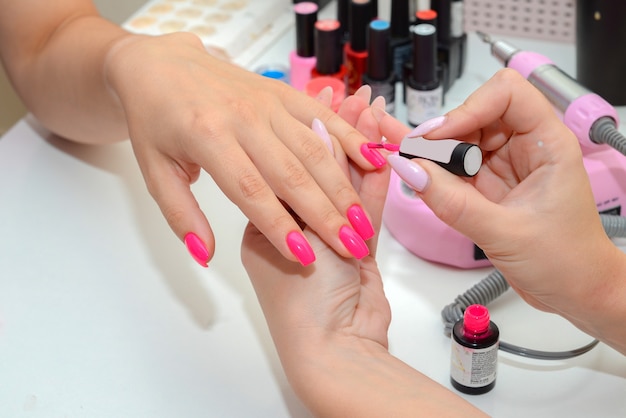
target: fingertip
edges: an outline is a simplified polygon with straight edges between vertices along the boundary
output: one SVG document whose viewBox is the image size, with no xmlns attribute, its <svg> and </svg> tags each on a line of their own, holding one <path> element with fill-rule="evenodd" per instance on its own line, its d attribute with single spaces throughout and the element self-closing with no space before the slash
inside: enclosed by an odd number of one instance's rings
<svg viewBox="0 0 626 418">
<path fill-rule="evenodd" d="M 311 246 L 306 238 L 301 231 L 292 231 L 287 234 L 286 238 L 286 242 L 288 247 L 291 252 L 302 265 L 306 266 L 312 263 L 316 260 L 315 254 Z"/>
<path fill-rule="evenodd" d="M 363 100 L 367 103 L 369 104 L 371 100 L 371 96 L 372 92 L 371 86 L 370 86 L 366 84 L 358 88 L 356 92 L 355 91 L 354 96 L 359 98 Z"/>
<path fill-rule="evenodd" d="M 330 108 L 332 103 L 334 92 L 332 87 L 330 86 L 326 86 L 317 94 L 316 99 L 317 100 L 325 106 L 329 108 Z"/>
<path fill-rule="evenodd" d="M 375 108 L 377 110 L 375 111 L 382 110 L 385 114 L 386 112 L 386 100 L 384 96 L 378 96 L 372 101 L 371 105 L 372 111 L 373 113 Z M 375 119 L 378 121 L 378 118 Z"/>
<path fill-rule="evenodd" d="M 184 236 L 183 241 L 189 253 L 195 261 L 203 267 L 208 268 L 208 263 L 212 257 L 207 247 L 204 242 L 199 236 L 192 232 L 189 232 Z"/>
</svg>

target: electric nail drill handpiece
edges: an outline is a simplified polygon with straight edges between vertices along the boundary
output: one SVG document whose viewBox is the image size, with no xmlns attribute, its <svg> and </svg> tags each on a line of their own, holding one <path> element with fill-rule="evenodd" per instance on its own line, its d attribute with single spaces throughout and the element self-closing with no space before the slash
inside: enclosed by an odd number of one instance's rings
<svg viewBox="0 0 626 418">
<path fill-rule="evenodd" d="M 487 34 L 477 31 L 477 35 L 485 42 L 491 45 L 491 54 L 505 66 L 516 70 L 542 92 L 555 108 L 562 113 L 563 121 L 574 133 L 583 147 L 591 150 L 603 144 L 607 144 L 626 155 L 626 138 L 617 131 L 619 120 L 616 110 L 600 96 L 590 91 L 560 69 L 548 58 L 537 53 L 521 50 L 505 41 L 494 40 Z"/>
</svg>

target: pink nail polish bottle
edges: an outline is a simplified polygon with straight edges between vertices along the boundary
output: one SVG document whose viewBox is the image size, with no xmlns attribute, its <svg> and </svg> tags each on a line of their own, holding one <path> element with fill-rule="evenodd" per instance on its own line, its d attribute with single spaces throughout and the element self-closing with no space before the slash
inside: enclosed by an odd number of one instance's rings
<svg viewBox="0 0 626 418">
<path fill-rule="evenodd" d="M 296 24 L 296 50 L 292 51 L 289 56 L 290 64 L 290 82 L 293 87 L 301 91 L 304 90 L 305 85 L 311 78 L 311 74 L 316 64 L 315 45 L 314 41 L 315 31 L 315 24 L 319 7 L 315 2 L 301 2 L 294 5 L 294 9 Z"/>
<path fill-rule="evenodd" d="M 499 328 L 491 321 L 488 309 L 484 305 L 475 304 L 467 307 L 462 318 L 453 326 L 452 333 L 451 373 L 450 378 L 453 387 L 463 393 L 474 395 L 486 393 L 493 389 L 496 382 L 499 342 Z"/>
</svg>

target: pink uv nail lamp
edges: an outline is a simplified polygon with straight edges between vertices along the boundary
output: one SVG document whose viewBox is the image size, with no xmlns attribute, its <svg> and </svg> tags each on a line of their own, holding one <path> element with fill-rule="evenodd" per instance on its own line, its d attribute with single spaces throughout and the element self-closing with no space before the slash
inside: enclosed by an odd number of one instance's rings
<svg viewBox="0 0 626 418">
<path fill-rule="evenodd" d="M 471 240 L 442 222 L 408 186 L 392 171 L 383 217 L 384 224 L 396 240 L 414 254 L 426 260 L 465 269 L 478 268 L 492 265 L 481 250 Z M 588 173 L 597 208 L 600 213 L 622 215 L 622 209 L 626 204 L 626 157 L 607 146 L 598 146 L 595 151 L 586 153 L 583 162 Z"/>
</svg>

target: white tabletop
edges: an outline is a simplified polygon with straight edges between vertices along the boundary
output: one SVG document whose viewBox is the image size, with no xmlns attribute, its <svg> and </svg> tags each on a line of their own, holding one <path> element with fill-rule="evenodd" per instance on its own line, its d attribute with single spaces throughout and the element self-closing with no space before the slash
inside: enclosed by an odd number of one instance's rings
<svg viewBox="0 0 626 418">
<path fill-rule="evenodd" d="M 147 192 L 128 143 L 97 147 L 72 144 L 50 135 L 28 116 L 0 139 L 0 399 L 0 417 L 189 417 L 305 417 L 310 416 L 287 385 L 255 296 L 239 259 L 240 239 L 246 220 L 204 174 L 193 189 L 212 223 L 217 239 L 217 252 L 208 269 L 199 268 L 170 230 Z M 602 344 L 586 355 L 566 361 L 529 360 L 501 352 L 496 388 L 486 395 L 464 396 L 493 417 L 626 416 L 626 358 Z M 394 317 L 390 329 L 390 350 L 403 360 L 449 388 L 449 339 L 443 334 L 440 309 L 491 271 L 490 268 L 463 271 L 426 262 L 408 252 L 382 229 L 379 259 Z M 511 290 L 490 305 L 493 320 L 499 325 L 503 340 L 540 349 L 569 349 L 591 340 L 559 317 L 530 309 Z M 447 95 L 447 108 L 458 104 L 500 67 L 482 44 L 471 34 L 468 69 Z M 570 74 L 575 66 L 573 46 L 520 40 L 518 46 L 546 54 Z M 291 31 L 256 63 L 287 62 L 287 51 L 293 47 Z M 620 117 L 626 121 L 626 109 L 620 108 Z"/>
</svg>

